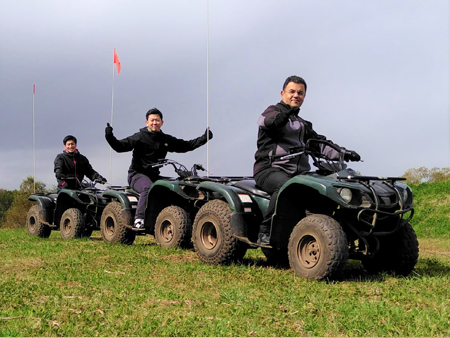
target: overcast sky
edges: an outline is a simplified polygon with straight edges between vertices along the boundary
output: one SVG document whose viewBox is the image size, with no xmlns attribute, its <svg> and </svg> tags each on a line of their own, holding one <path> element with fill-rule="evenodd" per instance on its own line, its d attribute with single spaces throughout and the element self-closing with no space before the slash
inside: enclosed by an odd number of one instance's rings
<svg viewBox="0 0 450 338">
<path fill-rule="evenodd" d="M 33 84 L 36 84 L 35 105 L 35 156 L 36 180 L 43 181 L 49 188 L 56 184 L 53 169 L 53 160 L 63 149 L 62 139 L 68 134 L 76 135 L 80 152 L 88 157 L 94 168 L 112 184 L 125 185 L 131 153 L 113 154 L 110 167 L 110 149 L 104 138 L 104 128 L 110 120 L 113 102 L 113 127 L 117 139 L 125 138 L 144 126 L 146 111 L 155 106 L 164 113 L 164 132 L 187 140 L 202 135 L 207 125 L 207 98 L 209 98 L 209 124 L 214 136 L 209 145 L 186 154 L 168 154 L 168 158 L 179 161 L 189 167 L 195 163 L 207 164 L 213 175 L 251 175 L 256 145 L 258 116 L 270 105 L 279 102 L 283 82 L 290 75 L 303 76 L 309 88 L 300 115 L 313 123 L 314 129 L 340 145 L 358 152 L 364 161 L 350 165 L 365 175 L 400 176 L 409 168 L 450 166 L 449 78 L 449 24 L 450 12 L 448 0 L 315 1 L 299 0 L 209 0 L 209 13 L 206 0 L 105 0 L 53 1 L 0 0 L 0 189 L 18 189 L 23 179 L 34 174 L 33 147 Z M 114 76 L 114 101 L 112 97 L 114 47 L 121 61 L 121 73 Z M 172 176 L 173 170 L 166 170 L 165 174 Z"/>
</svg>

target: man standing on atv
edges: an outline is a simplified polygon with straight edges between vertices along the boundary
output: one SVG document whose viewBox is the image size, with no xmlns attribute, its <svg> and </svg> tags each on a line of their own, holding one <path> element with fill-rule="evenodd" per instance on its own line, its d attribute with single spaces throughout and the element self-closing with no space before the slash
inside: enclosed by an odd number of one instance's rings
<svg viewBox="0 0 450 338">
<path fill-rule="evenodd" d="M 161 128 L 163 124 L 163 114 L 156 108 L 152 108 L 146 114 L 146 126 L 133 135 L 121 140 L 117 140 L 113 133 L 113 129 L 108 122 L 105 132 L 105 137 L 110 146 L 117 152 L 124 152 L 133 151 L 131 164 L 128 171 L 128 184 L 136 191 L 140 194 L 134 222 L 134 228 L 139 229 L 144 228 L 144 214 L 148 192 L 154 181 L 159 178 L 159 169 L 151 166 L 159 160 L 165 158 L 168 152 L 172 152 L 183 153 L 191 151 L 207 143 L 213 136 L 212 132 L 208 128 L 202 136 L 188 141 L 176 138 L 162 132 Z"/>
<path fill-rule="evenodd" d="M 100 183 L 104 184 L 108 181 L 94 170 L 86 157 L 79 153 L 77 146 L 77 138 L 71 135 L 67 135 L 63 140 L 65 148 L 64 152 L 57 155 L 54 162 L 54 170 L 57 181 L 57 191 L 63 189 L 81 189 L 80 183 L 83 179 L 86 175 L 91 181 L 96 180 Z"/>
<path fill-rule="evenodd" d="M 254 168 L 254 179 L 259 187 L 271 195 L 269 205 L 260 228 L 258 239 L 258 245 L 269 245 L 270 239 L 271 220 L 274 213 L 279 190 L 288 180 L 294 176 L 310 170 L 308 156 L 304 154 L 287 160 L 280 160 L 281 156 L 302 151 L 308 139 L 326 140 L 326 137 L 318 134 L 312 129 L 312 123 L 301 118 L 299 112 L 306 95 L 307 85 L 303 78 L 296 76 L 291 76 L 286 79 L 281 92 L 281 101 L 275 105 L 269 106 L 258 119 L 259 128 Z M 360 161 L 360 156 L 355 152 L 341 148 L 344 153 L 345 160 Z M 338 158 L 339 153 L 330 147 L 325 147 L 320 151 L 332 158 Z"/>
</svg>

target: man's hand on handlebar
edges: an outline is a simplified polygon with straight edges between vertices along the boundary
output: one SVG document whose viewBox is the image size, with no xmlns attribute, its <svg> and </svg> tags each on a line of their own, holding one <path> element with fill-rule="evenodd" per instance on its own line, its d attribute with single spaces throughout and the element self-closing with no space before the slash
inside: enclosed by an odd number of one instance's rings
<svg viewBox="0 0 450 338">
<path fill-rule="evenodd" d="M 351 150 L 346 150 L 344 153 L 344 160 L 347 161 L 354 161 L 356 162 L 361 160 L 361 159 L 360 155 L 356 152 Z"/>
</svg>

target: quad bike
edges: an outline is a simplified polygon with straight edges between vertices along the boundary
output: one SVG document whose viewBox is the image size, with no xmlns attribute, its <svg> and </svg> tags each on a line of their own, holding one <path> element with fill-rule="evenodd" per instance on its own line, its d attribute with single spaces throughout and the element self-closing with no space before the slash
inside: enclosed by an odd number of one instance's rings
<svg viewBox="0 0 450 338">
<path fill-rule="evenodd" d="M 419 250 L 416 235 L 409 222 L 414 215 L 412 190 L 398 177 L 361 176 L 346 166 L 343 152 L 336 161 L 319 152 L 320 147 L 329 146 L 341 153 L 341 149 L 326 140 L 310 140 L 304 149 L 281 157 L 281 161 L 304 154 L 310 155 L 317 170 L 294 176 L 281 187 L 277 200 L 276 209 L 272 217 L 270 245 L 261 247 L 269 261 L 289 263 L 295 273 L 308 279 L 321 280 L 338 276 L 342 271 L 348 259 L 360 260 L 369 274 L 385 271 L 403 275 L 409 275 L 417 262 Z M 253 179 L 242 177 L 213 179 L 198 181 L 191 189 L 198 190 L 197 195 L 204 197 L 195 216 L 192 233 L 193 246 L 199 258 L 208 264 L 227 264 L 242 259 L 248 249 L 259 247 L 257 240 L 260 225 L 269 203 L 270 196 L 258 188 Z"/>
<path fill-rule="evenodd" d="M 111 200 L 102 213 L 100 224 L 101 233 L 104 241 L 112 243 L 132 244 L 136 236 L 149 234 L 154 236 L 157 243 L 164 247 L 187 247 L 191 241 L 192 220 L 196 212 L 204 202 L 206 198 L 197 188 L 198 182 L 209 178 L 198 176 L 197 170 L 206 170 L 200 165 L 196 164 L 189 170 L 183 165 L 173 160 L 163 159 L 151 165 L 153 168 L 171 165 L 178 176 L 173 178 L 169 177 L 162 177 L 154 182 L 149 191 L 147 197 L 143 229 L 136 229 L 132 227 L 139 195 L 140 194 L 128 187 L 122 189 L 106 190 L 103 195 Z"/>
<path fill-rule="evenodd" d="M 34 201 L 39 202 L 30 208 L 27 214 L 26 226 L 29 234 L 43 238 L 48 238 L 53 230 L 59 230 L 63 239 L 90 237 L 94 230 L 99 230 L 100 215 L 109 200 L 102 197 L 102 191 L 94 186 L 98 183 L 105 183 L 95 180 L 90 182 L 84 181 L 80 183 L 82 190 L 62 189 L 57 193 L 41 193 L 30 195 L 28 199 Z"/>
</svg>

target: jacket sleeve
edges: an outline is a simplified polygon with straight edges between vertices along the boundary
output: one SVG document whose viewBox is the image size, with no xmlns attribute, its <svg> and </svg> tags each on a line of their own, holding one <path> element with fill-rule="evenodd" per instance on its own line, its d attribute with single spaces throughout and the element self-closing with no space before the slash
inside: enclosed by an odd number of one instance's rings
<svg viewBox="0 0 450 338">
<path fill-rule="evenodd" d="M 64 179 L 65 174 L 63 172 L 63 162 L 59 155 L 57 156 L 54 161 L 54 170 L 55 176 L 56 178 L 61 180 Z"/>
<path fill-rule="evenodd" d="M 108 143 L 111 147 L 113 149 L 117 152 L 119 153 L 126 152 L 133 150 L 137 140 L 138 140 L 138 134 L 140 133 L 136 133 L 133 135 L 121 140 L 118 140 L 112 133 L 110 134 L 105 134 L 105 137 Z"/>
<path fill-rule="evenodd" d="M 320 135 L 316 132 L 314 130 L 312 127 L 312 123 L 308 121 L 304 121 L 306 124 L 307 131 L 306 134 L 307 135 L 306 140 L 311 139 L 315 139 L 324 140 L 328 141 L 332 143 L 343 150 L 345 150 L 345 148 L 343 148 L 333 142 L 322 135 Z M 331 159 L 338 159 L 339 157 L 340 152 L 336 151 L 335 149 L 330 147 L 323 144 L 320 144 L 320 149 L 318 149 L 321 153 L 327 156 Z"/>
<path fill-rule="evenodd" d="M 258 125 L 263 129 L 270 130 L 282 128 L 286 125 L 289 120 L 289 116 L 294 112 L 298 111 L 298 108 L 292 109 L 281 109 L 273 104 L 267 108 L 263 113 L 258 120 Z"/>
<path fill-rule="evenodd" d="M 207 139 L 206 132 L 205 134 L 197 138 L 188 141 L 182 139 L 178 139 L 170 135 L 165 135 L 168 146 L 167 150 L 170 152 L 183 153 L 188 152 L 194 150 L 207 143 Z"/>
<path fill-rule="evenodd" d="M 92 181 L 93 181 L 97 178 L 101 177 L 101 176 L 98 172 L 94 170 L 89 161 L 85 156 L 84 158 L 84 171 L 86 176 Z"/>
</svg>

